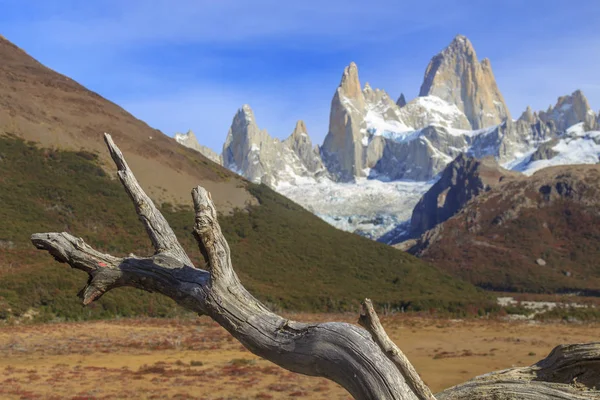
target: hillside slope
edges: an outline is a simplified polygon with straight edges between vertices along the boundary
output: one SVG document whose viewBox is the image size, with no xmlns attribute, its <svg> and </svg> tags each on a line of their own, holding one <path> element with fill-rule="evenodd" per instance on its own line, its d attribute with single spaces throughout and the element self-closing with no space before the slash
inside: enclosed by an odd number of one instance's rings
<svg viewBox="0 0 600 400">
<path fill-rule="evenodd" d="M 31 232 L 66 231 L 84 238 L 91 246 L 116 255 L 152 253 L 150 244 L 129 200 L 119 182 L 111 178 L 98 165 L 93 153 L 43 149 L 16 138 L 0 138 L 0 249 L 0 316 L 20 315 L 30 309 L 41 312 L 44 318 L 89 318 L 118 315 L 171 315 L 177 311 L 168 299 L 129 288 L 111 292 L 92 308 L 83 309 L 75 295 L 85 280 L 84 275 L 66 271 L 45 253 L 35 250 L 29 241 Z M 440 310 L 463 311 L 471 304 L 474 309 L 488 307 L 487 297 L 470 285 L 454 279 L 414 257 L 379 243 L 337 230 L 302 208 L 264 186 L 250 184 L 248 188 L 261 204 L 220 217 L 221 227 L 231 246 L 233 263 L 242 281 L 253 293 L 273 306 L 303 310 L 354 310 L 363 298 L 369 296 L 379 303 L 416 310 L 435 308 Z M 162 210 L 196 264 L 202 265 L 201 258 L 191 234 L 194 217 L 191 208 L 177 208 L 165 203 Z"/>
<path fill-rule="evenodd" d="M 244 206 L 248 202 L 256 203 L 245 189 L 245 181 L 235 174 L 215 164 L 197 152 L 179 145 L 175 140 L 150 127 L 115 104 L 90 91 L 71 79 L 44 66 L 0 35 L 0 134 L 7 132 L 41 144 L 45 147 L 75 150 L 84 149 L 98 154 L 107 167 L 107 171 L 112 171 L 112 163 L 105 149 L 102 134 L 107 131 L 120 146 L 132 167 L 136 170 L 139 181 L 151 197 L 176 203 L 187 203 L 190 198 L 190 188 L 201 182 L 212 194 L 217 206 L 221 209 L 231 209 Z"/>
<path fill-rule="evenodd" d="M 545 168 L 528 177 L 515 178 L 486 192 L 481 193 L 464 206 L 456 215 L 424 234 L 411 252 L 459 277 L 483 288 L 508 291 L 543 292 L 587 292 L 597 295 L 600 291 L 600 165 L 575 165 Z"/>
</svg>

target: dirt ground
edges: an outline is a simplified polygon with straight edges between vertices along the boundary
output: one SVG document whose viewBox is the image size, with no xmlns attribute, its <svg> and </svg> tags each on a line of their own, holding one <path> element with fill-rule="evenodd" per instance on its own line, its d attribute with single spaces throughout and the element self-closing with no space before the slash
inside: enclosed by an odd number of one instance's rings
<svg viewBox="0 0 600 400">
<path fill-rule="evenodd" d="M 296 398 L 319 399 L 351 399 L 341 387 L 325 379 L 302 376 L 282 369 L 249 353 L 224 330 L 206 317 L 193 320 L 124 320 L 93 322 L 10 326 L 0 327 L 0 399 L 279 399 Z M 556 344 L 597 341 L 597 325 L 492 321 L 486 320 L 445 320 L 408 316 L 392 316 L 382 320 L 388 333 L 407 355 L 427 384 L 436 392 L 484 373 L 509 367 L 529 365 L 546 356 Z M 292 319 L 306 321 L 342 320 L 354 323 L 355 315 L 289 315 Z"/>
</svg>

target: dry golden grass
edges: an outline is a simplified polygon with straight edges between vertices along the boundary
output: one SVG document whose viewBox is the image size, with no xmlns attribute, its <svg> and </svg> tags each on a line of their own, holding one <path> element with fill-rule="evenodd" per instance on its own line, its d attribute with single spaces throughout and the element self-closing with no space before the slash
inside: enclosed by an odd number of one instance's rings
<svg viewBox="0 0 600 400">
<path fill-rule="evenodd" d="M 272 399 L 296 398 L 319 399 L 350 399 L 349 395 L 337 385 L 324 379 L 307 377 L 289 372 L 251 354 L 214 322 L 206 318 L 194 320 L 130 320 L 0 327 L 0 399 L 113 399 L 117 398 L 164 399 Z M 434 392 L 466 380 L 480 374 L 500 369 L 531 364 L 544 357 L 556 344 L 594 341 L 596 337 L 597 325 L 538 324 L 477 320 L 444 320 L 399 315 L 382 319 L 391 338 L 402 348 Z M 342 320 L 354 322 L 354 315 L 289 315 L 292 319 L 308 321 Z"/>
</svg>

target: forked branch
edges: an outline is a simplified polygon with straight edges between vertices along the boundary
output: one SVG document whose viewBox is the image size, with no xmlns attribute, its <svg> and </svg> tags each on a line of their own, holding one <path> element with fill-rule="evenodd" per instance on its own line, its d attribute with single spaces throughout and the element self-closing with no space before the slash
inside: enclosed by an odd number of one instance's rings
<svg viewBox="0 0 600 400">
<path fill-rule="evenodd" d="M 389 337 L 381 324 L 370 299 L 365 299 L 362 305 L 362 312 L 359 318 L 359 323 L 364 327 L 372 334 L 373 338 L 388 357 L 397 367 L 419 400 L 436 400 L 431 391 L 425 384 L 408 359 L 400 349 Z"/>
<path fill-rule="evenodd" d="M 107 145 L 112 158 L 117 167 L 117 173 L 126 191 L 134 204 L 136 211 L 148 234 L 157 253 L 169 254 L 183 262 L 187 265 L 192 266 L 192 262 L 176 237 L 172 229 L 164 217 L 143 190 L 129 167 L 122 153 L 113 141 L 110 135 L 104 134 L 104 140 Z"/>
<path fill-rule="evenodd" d="M 109 135 L 105 133 L 105 140 L 118 171 L 118 176 L 134 204 L 136 211 L 145 227 L 155 249 L 155 254 L 146 258 L 133 256 L 119 258 L 96 251 L 79 239 L 67 233 L 40 233 L 32 235 L 31 240 L 37 248 L 49 251 L 57 261 L 66 263 L 89 274 L 88 284 L 79 292 L 84 304 L 90 304 L 115 287 L 129 286 L 166 295 L 191 311 L 210 316 L 252 352 L 294 372 L 331 379 L 347 389 L 356 399 L 399 400 L 415 399 L 432 400 L 433 396 L 399 348 L 387 337 L 369 300 L 364 303 L 364 316 L 360 319 L 368 331 L 352 324 L 336 322 L 309 324 L 291 321 L 273 313 L 249 293 L 240 282 L 231 264 L 230 249 L 218 223 L 216 209 L 208 192 L 199 186 L 192 191 L 195 213 L 194 235 L 207 265 L 207 270 L 196 268 L 178 241 L 168 223 L 139 185 L 122 154 Z M 578 396 L 569 398 L 597 398 L 598 392 L 594 390 L 575 388 L 567 382 L 549 383 L 531 381 L 540 380 L 540 375 L 518 375 L 516 385 L 510 378 L 506 384 L 504 372 L 499 372 L 497 380 L 478 379 L 440 393 L 437 398 L 453 399 L 502 398 L 561 399 L 563 394 Z M 481 397 L 481 388 L 492 384 L 515 395 L 500 397 Z M 599 360 L 595 352 L 590 360 Z M 587 348 L 585 354 L 593 354 Z M 600 347 L 593 345 L 594 352 Z"/>
</svg>

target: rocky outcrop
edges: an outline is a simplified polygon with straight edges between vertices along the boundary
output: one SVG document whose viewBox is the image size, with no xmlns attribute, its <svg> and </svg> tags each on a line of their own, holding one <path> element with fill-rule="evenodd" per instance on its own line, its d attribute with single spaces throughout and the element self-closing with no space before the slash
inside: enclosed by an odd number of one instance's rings
<svg viewBox="0 0 600 400">
<path fill-rule="evenodd" d="M 556 104 L 553 108 L 549 108 L 546 112 L 541 111 L 539 114 L 540 119 L 545 122 L 549 121 L 553 121 L 559 131 L 563 132 L 572 125 L 582 122 L 587 126 L 591 127 L 595 125 L 596 115 L 590 107 L 587 99 L 584 95 L 581 90 L 577 90 L 570 95 L 559 97 Z"/>
<path fill-rule="evenodd" d="M 545 123 L 538 119 L 532 124 L 520 119 L 516 121 L 508 120 L 503 123 L 484 130 L 474 131 L 466 131 L 440 125 L 429 125 L 424 128 L 403 134 L 369 138 L 368 159 L 371 177 L 383 177 L 390 179 L 430 180 L 443 170 L 449 163 L 461 153 L 465 153 L 476 158 L 493 157 L 500 163 L 507 163 L 527 154 L 549 140 L 556 138 L 558 134 L 552 121 Z M 523 168 L 530 160 L 522 160 Z M 418 119 L 409 120 L 413 123 L 418 123 Z M 410 108 L 410 103 L 400 111 Z M 421 118 L 426 117 L 422 113 Z"/>
<path fill-rule="evenodd" d="M 523 172 L 530 175 L 541 169 L 557 165 L 580 164 L 593 164 L 600 163 L 600 132 L 587 130 L 585 122 L 581 122 L 568 128 L 565 132 L 558 135 L 554 138 L 540 144 L 527 161 L 526 166 Z"/>
<path fill-rule="evenodd" d="M 416 237 L 453 216 L 470 200 L 481 193 L 499 185 L 509 179 L 521 175 L 500 167 L 493 157 L 487 157 L 480 160 L 467 156 L 463 153 L 446 166 L 439 179 L 421 199 L 414 209 L 411 218 L 411 236 Z"/>
<path fill-rule="evenodd" d="M 514 121 L 508 120 L 497 126 L 478 131 L 464 131 L 438 125 L 430 125 L 419 130 L 401 135 L 393 135 L 386 138 L 373 138 L 369 143 L 369 151 L 374 154 L 369 153 L 369 162 L 376 160 L 370 171 L 371 177 L 383 177 L 390 179 L 430 180 L 443 170 L 455 158 L 461 153 L 465 153 L 476 158 L 493 157 L 500 163 L 508 163 L 525 155 L 558 135 L 553 122 L 544 123 L 538 119 L 533 125 L 523 120 Z M 524 169 L 530 160 L 522 160 Z M 408 109 L 408 105 L 400 111 Z"/>
<path fill-rule="evenodd" d="M 407 103 L 407 102 L 403 93 L 401 93 L 401 94 L 396 102 L 396 105 L 401 108 L 404 107 Z"/>
<path fill-rule="evenodd" d="M 316 146 L 313 147 L 312 143 L 307 131 L 304 121 L 300 120 L 297 123 L 293 132 L 287 139 L 283 141 L 283 144 L 293 151 L 308 174 L 304 175 L 314 174 L 318 176 L 326 175 L 326 171 L 320 156 L 319 148 Z"/>
<path fill-rule="evenodd" d="M 448 163 L 462 151 L 467 148 L 466 137 L 450 134 L 446 128 L 439 126 L 428 126 L 405 137 L 384 140 L 382 144 L 382 153 L 377 162 L 371 170 L 371 176 L 394 180 L 404 179 L 422 181 L 426 181 L 431 179 L 446 167 Z"/>
<path fill-rule="evenodd" d="M 496 126 L 483 130 L 469 134 L 470 146 L 468 153 L 477 158 L 481 158 L 487 156 L 493 156 L 502 164 L 512 161 L 535 149 L 543 143 L 554 138 L 559 134 L 553 121 L 543 122 L 539 119 L 535 113 L 528 115 L 527 111 L 516 121 L 508 120 Z"/>
<path fill-rule="evenodd" d="M 590 118 L 590 120 L 585 122 L 584 125 L 584 130 L 587 131 L 600 131 L 600 112 L 599 110 L 598 114 L 594 115 L 594 118 Z"/>
<path fill-rule="evenodd" d="M 267 131 L 258 128 L 252 109 L 248 105 L 244 105 L 235 115 L 225 143 L 223 149 L 223 160 L 224 166 L 256 183 L 263 183 L 274 188 L 282 182 L 293 183 L 300 178 L 316 178 L 327 175 L 322 163 L 317 149 L 313 148 L 303 121 L 298 122 L 294 131 L 290 137 L 283 142 L 270 136 Z"/>
<path fill-rule="evenodd" d="M 186 147 L 188 147 L 197 151 L 212 161 L 222 166 L 222 157 L 214 151 L 207 147 L 200 144 L 197 139 L 193 131 L 190 130 L 186 133 L 175 133 L 174 138 L 178 143 Z"/>
<path fill-rule="evenodd" d="M 518 120 L 521 121 L 531 124 L 535 123 L 538 119 L 538 115 L 532 111 L 531 107 L 527 106 L 526 110 L 522 113 Z"/>
<path fill-rule="evenodd" d="M 472 129 L 480 129 L 498 124 L 511 118 L 503 97 L 497 86 L 489 60 L 485 59 L 480 63 L 472 45 L 466 37 L 458 34 L 449 46 L 431 60 L 426 70 L 424 80 L 420 90 L 420 96 L 434 95 L 458 107 L 466 116 L 470 123 Z"/>
<path fill-rule="evenodd" d="M 549 141 L 542 143 L 532 154 L 528 162 L 533 162 L 541 160 L 549 160 L 559 154 L 554 148 L 558 142 L 558 139 L 553 139 Z"/>
</svg>

